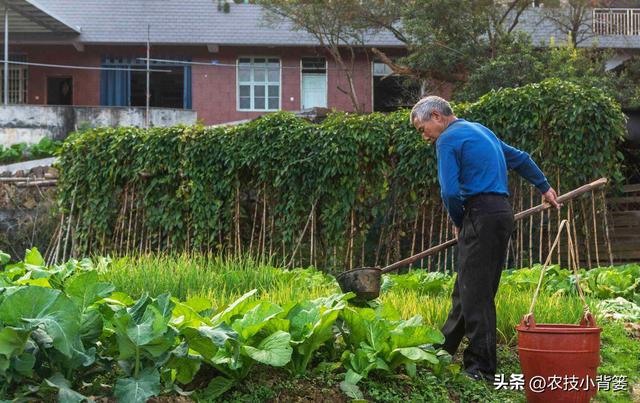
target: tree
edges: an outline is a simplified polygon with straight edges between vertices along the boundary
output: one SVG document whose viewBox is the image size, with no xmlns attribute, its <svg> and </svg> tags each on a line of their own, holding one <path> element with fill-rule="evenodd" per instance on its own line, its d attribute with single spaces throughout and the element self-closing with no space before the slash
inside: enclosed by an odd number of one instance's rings
<svg viewBox="0 0 640 403">
<path fill-rule="evenodd" d="M 586 40 L 593 37 L 594 33 L 591 24 L 592 7 L 605 6 L 611 5 L 612 1 L 608 0 L 548 0 L 544 1 L 543 18 L 549 21 L 562 33 L 567 36 L 574 47 Z"/>
<path fill-rule="evenodd" d="M 361 0 L 355 14 L 359 16 L 359 25 L 388 31 L 407 46 L 408 56 L 395 62 L 379 49 L 372 49 L 373 53 L 390 67 L 397 74 L 409 76 L 422 84 L 422 93 L 437 91 L 445 85 L 457 84 L 464 82 L 468 73 L 479 65 L 478 61 L 488 57 L 494 57 L 501 42 L 508 40 L 519 23 L 519 18 L 530 4 L 530 0 L 411 0 L 402 2 L 387 0 Z"/>
<path fill-rule="evenodd" d="M 265 16 L 266 21 L 271 24 L 291 23 L 294 29 L 307 32 L 317 39 L 320 45 L 325 48 L 345 75 L 349 89 L 337 88 L 348 95 L 356 112 L 363 112 L 363 106 L 359 101 L 354 82 L 354 69 L 356 57 L 359 50 L 363 49 L 365 36 L 371 30 L 360 24 L 361 20 L 355 13 L 358 4 L 358 0 L 313 0 L 309 1 L 301 0 L 257 0 L 268 12 Z"/>
</svg>

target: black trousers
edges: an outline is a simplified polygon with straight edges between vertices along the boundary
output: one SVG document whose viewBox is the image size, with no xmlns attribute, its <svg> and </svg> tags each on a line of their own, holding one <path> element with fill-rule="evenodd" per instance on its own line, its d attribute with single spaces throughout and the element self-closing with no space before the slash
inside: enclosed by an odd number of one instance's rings
<svg viewBox="0 0 640 403">
<path fill-rule="evenodd" d="M 502 269 L 504 265 L 509 239 L 514 229 L 514 218 L 512 208 L 505 196 L 489 194 L 484 194 L 470 197 L 466 202 L 463 223 L 458 239 L 458 259 L 457 276 L 452 294 L 452 308 L 442 329 L 445 339 L 443 348 L 452 355 L 456 352 L 464 334 L 469 338 L 469 346 L 464 350 L 463 361 L 465 370 L 472 372 L 480 371 L 492 377 L 495 373 L 497 365 L 496 350 L 496 311 L 494 299 L 498 289 Z"/>
</svg>

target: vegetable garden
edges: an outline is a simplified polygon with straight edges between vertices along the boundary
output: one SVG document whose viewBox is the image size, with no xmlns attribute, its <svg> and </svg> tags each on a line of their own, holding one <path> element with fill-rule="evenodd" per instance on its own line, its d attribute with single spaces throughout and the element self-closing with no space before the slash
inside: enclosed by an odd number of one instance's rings
<svg viewBox="0 0 640 403">
<path fill-rule="evenodd" d="M 202 127 L 95 129 L 75 134 L 64 143 L 60 156 L 59 200 L 61 219 L 47 250 L 29 249 L 23 258 L 0 253 L 0 399 L 27 401 L 177 401 L 425 401 L 524 401 L 524 392 L 473 382 L 461 374 L 460 359 L 434 347 L 443 337 L 439 330 L 447 315 L 454 278 L 455 253 L 450 250 L 415 264 L 403 274 L 384 275 L 380 299 L 354 305 L 353 294 L 341 293 L 333 275 L 354 266 L 381 265 L 432 246 L 453 235 L 439 203 L 434 152 L 409 125 L 407 111 L 361 116 L 334 114 L 321 124 L 311 124 L 288 113 L 275 113 L 236 127 Z M 552 233 L 561 219 L 570 218 L 581 256 L 580 284 L 603 332 L 599 373 L 627 386 L 622 390 L 599 390 L 597 401 L 628 402 L 640 399 L 640 264 L 612 265 L 603 194 L 592 193 L 555 212 L 546 212 L 518 223 L 496 301 L 500 374 L 520 374 L 514 327 L 527 311 L 542 268 L 538 263 L 551 248 Z M 624 120 L 618 105 L 600 91 L 551 80 L 521 88 L 490 93 L 473 104 L 456 105 L 458 115 L 485 123 L 508 142 L 530 152 L 559 190 L 573 188 L 604 175 L 611 179 L 610 193 L 621 184 L 622 159 L 615 147 L 623 136 Z M 538 322 L 575 323 L 583 314 L 574 276 L 566 267 L 568 250 L 560 247 L 545 275 L 535 314 Z M 512 177 L 513 209 L 520 210 L 539 203 L 535 194 Z"/>
</svg>

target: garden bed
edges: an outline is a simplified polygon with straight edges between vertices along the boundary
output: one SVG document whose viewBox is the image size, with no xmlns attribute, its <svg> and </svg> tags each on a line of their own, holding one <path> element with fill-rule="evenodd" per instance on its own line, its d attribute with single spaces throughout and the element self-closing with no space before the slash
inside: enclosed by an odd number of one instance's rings
<svg viewBox="0 0 640 403">
<path fill-rule="evenodd" d="M 127 257 L 111 261 L 106 258 L 75 260 L 47 268 L 36 249 L 28 251 L 23 262 L 8 264 L 6 254 L 1 257 L 0 281 L 0 398 L 15 398 L 80 401 L 85 397 L 101 401 L 273 401 L 350 401 L 357 398 L 372 401 L 525 401 L 522 390 L 496 390 L 493 385 L 473 382 L 460 374 L 461 359 L 432 348 L 442 337 L 438 330 L 447 314 L 453 278 L 442 273 L 419 271 L 385 277 L 381 298 L 362 308 L 349 304 L 350 295 L 341 294 L 333 277 L 312 269 L 283 270 L 265 262 L 197 255 Z M 623 323 L 634 321 L 635 309 L 622 309 L 618 317 L 604 314 L 617 303 L 638 301 L 638 265 L 583 271 L 587 301 L 603 329 L 599 375 L 626 377 L 627 391 L 599 391 L 597 401 L 633 401 L 637 397 L 640 368 L 640 341 L 629 336 Z M 527 310 L 540 267 L 505 272 L 497 298 L 499 351 L 499 374 L 520 374 L 514 326 Z M 553 266 L 547 273 L 535 315 L 539 322 L 577 323 L 583 311 L 570 272 Z"/>
</svg>

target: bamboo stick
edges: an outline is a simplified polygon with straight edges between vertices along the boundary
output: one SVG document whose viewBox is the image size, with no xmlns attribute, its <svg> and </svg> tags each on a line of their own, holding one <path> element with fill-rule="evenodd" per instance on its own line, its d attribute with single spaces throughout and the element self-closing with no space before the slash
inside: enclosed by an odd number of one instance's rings
<svg viewBox="0 0 640 403">
<path fill-rule="evenodd" d="M 424 241 L 425 233 L 426 209 L 426 205 L 427 204 L 423 203 L 421 211 L 422 218 L 421 221 L 421 246 L 420 250 L 424 250 Z M 420 260 L 420 268 L 424 270 L 424 260 Z"/>
<path fill-rule="evenodd" d="M 510 267 L 508 267 L 510 254 L 512 240 L 512 236 L 510 236 L 508 240 L 507 248 L 506 252 L 506 256 L 504 264 L 504 270 L 506 270 Z"/>
<path fill-rule="evenodd" d="M 235 205 L 236 211 L 235 217 L 236 215 L 236 239 L 235 239 L 237 246 L 235 250 L 237 256 L 241 255 L 242 251 L 240 228 L 240 196 L 239 183 L 236 186 L 236 201 Z"/>
<path fill-rule="evenodd" d="M 397 262 L 382 269 L 383 273 L 389 272 L 409 264 L 432 254 L 437 253 L 457 243 L 457 239 L 454 238 L 410 257 Z M 606 177 L 566 193 L 558 197 L 558 202 L 563 203 L 593 189 L 597 189 L 607 183 Z M 548 209 L 551 206 L 545 202 L 530 209 L 518 213 L 514 216 L 515 220 L 520 220 L 525 218 L 542 210 Z"/>
<path fill-rule="evenodd" d="M 528 240 L 529 247 L 528 266 L 531 267 L 533 266 L 533 259 L 534 261 L 533 252 L 533 216 L 532 214 L 529 218 L 529 242 Z M 533 207 L 533 188 L 529 187 L 529 208 Z"/>
<path fill-rule="evenodd" d="M 575 248 L 575 255 L 577 259 L 578 265 L 580 261 L 579 248 L 577 247 L 578 243 L 578 240 L 576 228 L 576 220 L 577 222 L 576 214 L 574 210 L 574 204 L 572 199 L 569 203 L 568 211 L 569 209 L 571 219 L 570 222 L 572 226 L 573 238 L 573 240 Z"/>
<path fill-rule="evenodd" d="M 603 218 L 605 229 L 605 238 L 606 240 L 610 266 L 613 266 L 614 262 L 610 237 L 608 221 L 608 210 L 605 196 L 604 195 L 604 189 L 599 192 L 601 198 L 602 204 L 603 214 Z"/>
<path fill-rule="evenodd" d="M 561 236 L 559 236 L 558 239 L 557 249 L 556 249 L 558 261 L 558 265 L 561 266 Z M 561 188 L 559 170 L 557 172 L 557 187 L 556 189 L 557 193 L 561 193 Z M 557 222 L 559 226 L 561 222 L 561 209 L 557 209 Z"/>
<path fill-rule="evenodd" d="M 429 241 L 429 245 L 431 245 L 433 234 L 434 225 L 435 217 L 435 206 L 432 206 L 431 210 L 430 219 Z M 428 257 L 427 267 L 430 272 L 431 270 L 431 264 L 432 256 Z M 424 249 L 424 245 L 422 249 L 423 251 Z"/>
<path fill-rule="evenodd" d="M 61 218 L 60 226 L 60 230 L 58 234 L 57 245 L 56 245 L 54 258 L 51 263 L 57 263 L 58 259 L 59 252 L 61 240 L 62 238 L 62 233 L 64 225 L 64 220 L 65 216 L 63 211 Z"/>
<path fill-rule="evenodd" d="M 249 255 L 253 255 L 253 250 L 254 236 L 257 222 L 256 224 L 258 209 L 258 202 L 256 201 L 254 209 L 254 212 L 252 222 L 250 239 L 249 248 Z"/>
<path fill-rule="evenodd" d="M 441 210 L 441 219 L 439 228 L 438 239 L 438 244 L 442 243 L 443 230 L 445 215 L 444 207 L 442 207 Z M 435 271 L 440 271 L 442 258 L 442 253 L 439 253 L 438 256 L 437 270 Z"/>
<path fill-rule="evenodd" d="M 262 200 L 263 200 L 262 224 L 261 245 L 261 257 L 263 260 L 266 250 L 266 241 L 267 219 L 267 201 L 266 184 L 263 184 Z"/>
<path fill-rule="evenodd" d="M 523 220 L 519 226 L 519 235 L 518 233 L 519 241 L 519 250 L 520 254 L 519 258 L 520 262 L 519 266 L 520 268 L 524 267 L 524 250 L 525 252 L 524 243 L 524 227 L 525 225 Z M 519 210 L 523 210 L 524 202 L 523 192 L 524 194 L 522 179 L 518 179 L 519 185 L 519 206 L 520 206 Z"/>
<path fill-rule="evenodd" d="M 300 245 L 310 223 L 312 219 L 314 211 L 315 205 L 315 201 L 312 206 L 311 211 L 306 222 L 302 232 L 294 248 L 292 253 L 292 257 L 286 267 L 288 267 L 293 264 L 293 259 Z"/>
<path fill-rule="evenodd" d="M 551 213 L 548 209 L 546 212 L 547 218 L 547 244 L 549 253 L 551 254 L 551 223 Z"/>
<path fill-rule="evenodd" d="M 138 245 L 136 243 L 138 232 L 139 213 L 140 211 L 139 201 L 136 193 L 134 198 L 135 202 L 134 206 L 135 212 L 133 219 L 134 223 L 133 235 L 132 244 L 132 253 L 135 253 L 135 250 L 138 249 Z"/>
<path fill-rule="evenodd" d="M 445 249 L 444 254 L 444 258 L 443 273 L 447 273 L 448 261 L 448 249 Z M 446 222 L 445 227 L 445 239 L 448 239 L 449 235 L 450 220 L 447 219 L 445 222 Z"/>
<path fill-rule="evenodd" d="M 135 195 L 135 186 L 132 191 L 132 195 L 130 200 L 129 213 L 128 228 L 127 233 L 126 250 L 126 254 L 129 255 L 129 247 L 131 239 L 131 229 L 133 213 L 133 199 Z"/>
<path fill-rule="evenodd" d="M 542 265 L 543 254 L 543 250 L 544 230 L 544 211 L 541 211 L 540 214 L 539 236 L 539 258 L 538 262 Z"/>
<path fill-rule="evenodd" d="M 581 224 L 582 222 L 582 231 L 584 235 L 587 254 L 587 264 L 590 270 L 592 267 L 591 253 L 590 242 L 590 233 L 588 229 L 587 220 L 587 215 L 584 200 L 580 200 L 580 204 L 582 217 Z"/>
<path fill-rule="evenodd" d="M 594 236 L 594 241 L 596 260 L 596 267 L 599 267 L 600 265 L 598 241 L 596 214 L 595 203 L 595 193 L 592 189 L 591 193 L 592 215 L 593 220 Z"/>
<path fill-rule="evenodd" d="M 62 260 L 63 262 L 66 261 L 66 253 L 67 245 L 70 233 L 71 225 L 71 224 L 73 220 L 73 216 L 77 191 L 77 182 L 74 188 L 74 192 L 72 200 L 70 212 L 68 220 L 65 238 L 63 249 Z"/>
<path fill-rule="evenodd" d="M 414 220 L 412 237 L 411 246 L 411 253 L 409 254 L 413 255 L 415 251 L 415 246 L 417 231 L 418 220 L 420 215 L 420 210 L 419 208 Z M 409 265 L 409 270 L 411 270 L 413 266 L 413 264 Z"/>
<path fill-rule="evenodd" d="M 355 232 L 355 206 L 352 206 L 351 211 L 350 220 L 349 239 L 347 251 L 346 256 L 347 254 L 347 267 L 351 270 L 353 267 L 353 248 Z"/>
<path fill-rule="evenodd" d="M 274 232 L 275 220 L 275 216 L 273 213 L 271 216 L 269 243 L 269 257 L 271 257 L 273 253 L 273 244 Z"/>
</svg>

